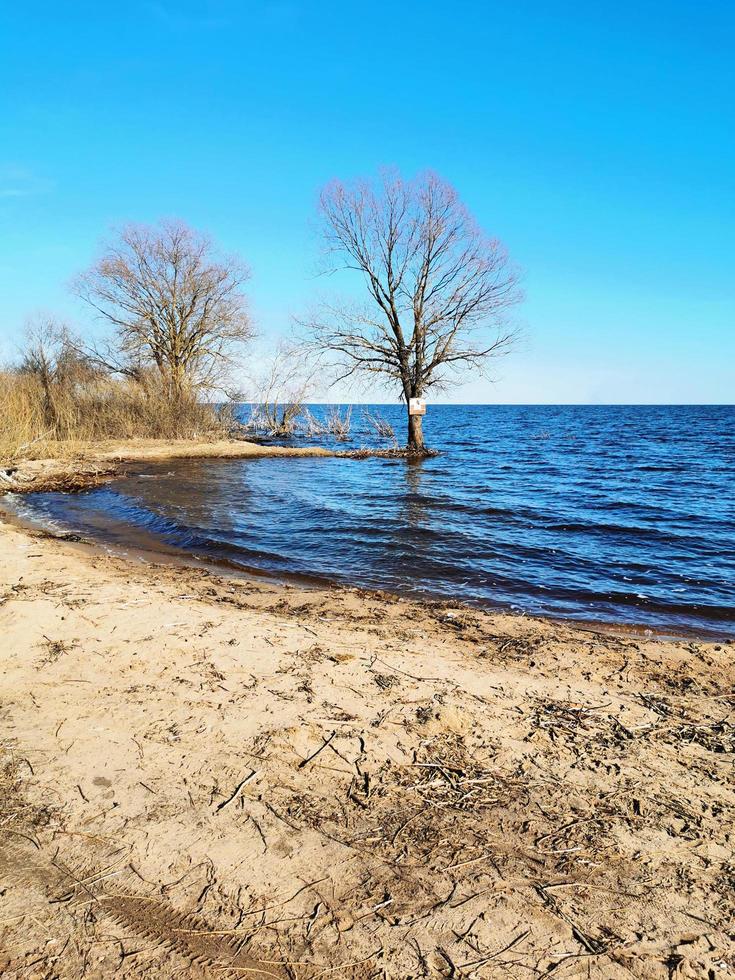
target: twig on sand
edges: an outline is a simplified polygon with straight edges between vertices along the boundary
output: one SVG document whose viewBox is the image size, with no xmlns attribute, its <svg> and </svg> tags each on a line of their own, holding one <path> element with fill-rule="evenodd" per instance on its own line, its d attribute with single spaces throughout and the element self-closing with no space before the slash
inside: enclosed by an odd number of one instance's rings
<svg viewBox="0 0 735 980">
<path fill-rule="evenodd" d="M 297 768 L 302 769 L 315 758 L 329 745 L 336 735 L 336 731 L 333 731 L 312 754 L 300 762 Z"/>
<path fill-rule="evenodd" d="M 266 800 L 265 803 L 266 808 L 278 819 L 287 825 L 291 829 L 296 832 L 300 832 L 301 829 L 290 821 L 275 809 L 275 808 L 270 802 Z"/>
<path fill-rule="evenodd" d="M 243 912 L 242 917 L 260 914 L 282 907 L 288 904 L 304 891 L 324 881 L 329 879 L 329 875 L 307 883 L 303 885 L 287 899 L 283 901 L 259 908 Z M 215 930 L 207 929 L 184 929 L 178 928 L 171 931 L 189 935 L 204 935 L 213 936 L 242 934 L 246 930 L 238 929 Z"/>
<path fill-rule="evenodd" d="M 263 831 L 259 823 L 252 814 L 247 813 L 247 817 L 254 825 L 260 837 L 264 847 L 264 854 L 268 849 L 268 845 Z"/>
<path fill-rule="evenodd" d="M 313 975 L 312 980 L 317 980 L 320 978 L 349 968 L 356 967 L 368 962 L 378 956 L 383 951 L 382 947 L 373 953 L 361 959 L 342 964 L 338 966 L 324 969 Z"/>
<path fill-rule="evenodd" d="M 505 946 L 493 953 L 479 959 L 465 962 L 457 965 L 458 969 L 466 969 L 472 967 L 476 968 L 484 964 L 510 950 L 523 940 L 530 933 L 530 929 L 526 929 L 513 939 Z"/>
<path fill-rule="evenodd" d="M 215 809 L 215 813 L 219 812 L 223 809 L 230 803 L 234 801 L 244 786 L 254 779 L 258 772 L 257 770 L 251 770 L 251 772 L 242 780 L 237 785 L 229 797 L 219 804 Z"/>
<path fill-rule="evenodd" d="M 384 667 L 395 671 L 417 681 L 432 681 L 445 683 L 456 686 L 449 678 L 443 677 L 433 677 L 429 676 L 425 677 L 420 676 L 409 673 L 394 666 L 389 664 L 380 658 L 377 657 L 372 661 L 382 663 Z"/>
<path fill-rule="evenodd" d="M 545 905 L 551 912 L 564 921 L 570 926 L 573 937 L 581 944 L 588 953 L 595 954 L 600 954 L 606 952 L 606 947 L 605 943 L 593 937 L 586 934 L 569 915 L 559 908 L 553 897 L 548 895 L 545 890 L 544 886 L 537 884 L 533 888 L 541 898 Z"/>
<path fill-rule="evenodd" d="M 436 951 L 445 961 L 448 965 L 451 970 L 451 976 L 456 976 L 458 972 L 458 967 L 452 960 L 448 954 L 441 946 L 437 946 Z"/>
</svg>

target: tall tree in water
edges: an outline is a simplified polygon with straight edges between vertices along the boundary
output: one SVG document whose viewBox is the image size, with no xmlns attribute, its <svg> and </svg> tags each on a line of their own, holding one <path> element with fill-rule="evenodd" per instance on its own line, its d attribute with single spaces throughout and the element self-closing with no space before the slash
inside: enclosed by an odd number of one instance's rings
<svg viewBox="0 0 735 980">
<path fill-rule="evenodd" d="M 315 346 L 336 356 L 342 379 L 359 372 L 394 382 L 408 408 L 412 398 L 422 398 L 432 386 L 447 386 L 452 372 L 480 369 L 487 359 L 507 352 L 515 335 L 505 315 L 521 299 L 517 276 L 500 241 L 484 235 L 451 186 L 430 172 L 408 182 L 394 172 L 384 172 L 377 182 L 331 183 L 321 192 L 320 210 L 330 272 L 348 268 L 361 274 L 370 300 L 363 308 L 325 305 L 310 325 Z M 408 414 L 408 449 L 418 452 L 425 451 L 421 415 Z"/>
<path fill-rule="evenodd" d="M 204 388 L 215 388 L 222 380 L 233 353 L 253 336 L 242 287 L 249 277 L 247 267 L 236 257 L 218 254 L 210 239 L 179 221 L 164 221 L 157 226 L 129 225 L 123 228 L 115 241 L 108 245 L 96 263 L 76 281 L 76 290 L 114 329 L 113 340 L 103 355 L 96 351 L 97 359 L 114 370 L 136 378 L 146 369 L 155 369 L 172 403 L 176 403 Z"/>
</svg>

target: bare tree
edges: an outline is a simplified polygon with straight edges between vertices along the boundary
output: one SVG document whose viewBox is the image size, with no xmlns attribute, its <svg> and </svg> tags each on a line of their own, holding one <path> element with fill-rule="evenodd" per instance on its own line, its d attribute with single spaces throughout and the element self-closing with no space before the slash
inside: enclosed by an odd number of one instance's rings
<svg viewBox="0 0 735 980">
<path fill-rule="evenodd" d="M 177 402 L 198 389 L 220 387 L 235 350 L 251 339 L 253 333 L 241 289 L 249 277 L 248 269 L 237 257 L 218 255 L 210 239 L 179 221 L 163 221 L 158 226 L 128 225 L 121 230 L 117 240 L 106 247 L 100 259 L 75 282 L 75 291 L 114 327 L 114 341 L 103 354 L 97 349 L 93 356 L 111 370 L 136 377 L 149 366 L 156 368 L 172 402 Z"/>
<path fill-rule="evenodd" d="M 480 368 L 487 359 L 507 352 L 515 335 L 505 322 L 505 314 L 521 297 L 515 272 L 502 245 L 482 233 L 452 187 L 430 172 L 408 182 L 394 172 L 384 172 L 377 184 L 361 182 L 351 185 L 333 181 L 321 194 L 320 209 L 330 271 L 353 270 L 362 274 L 371 302 L 364 308 L 325 305 L 310 324 L 313 347 L 336 355 L 341 380 L 358 372 L 396 384 L 408 409 L 411 398 L 422 398 L 431 386 L 447 385 L 451 371 Z M 408 415 L 408 449 L 419 452 L 425 451 L 421 415 Z"/>
<path fill-rule="evenodd" d="M 94 368 L 78 353 L 78 348 L 67 326 L 51 316 L 39 315 L 27 321 L 21 359 L 18 370 L 22 374 L 29 375 L 36 379 L 40 387 L 43 421 L 49 432 L 58 437 L 61 426 L 61 402 L 71 386 L 88 380 L 94 376 Z"/>
<path fill-rule="evenodd" d="M 281 342 L 264 366 L 263 372 L 254 385 L 256 394 L 253 403 L 253 414 L 249 424 L 256 429 L 262 429 L 270 435 L 281 436 L 293 435 L 297 427 L 297 422 L 314 387 L 313 369 L 303 362 L 291 348 Z"/>
</svg>

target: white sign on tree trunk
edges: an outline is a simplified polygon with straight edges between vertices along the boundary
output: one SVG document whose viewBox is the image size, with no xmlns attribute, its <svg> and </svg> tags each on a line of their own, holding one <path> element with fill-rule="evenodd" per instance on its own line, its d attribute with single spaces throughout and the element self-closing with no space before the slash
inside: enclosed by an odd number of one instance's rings
<svg viewBox="0 0 735 980">
<path fill-rule="evenodd" d="M 426 414 L 426 403 L 424 398 L 411 398 L 409 401 L 409 415 L 413 416 L 417 415 L 421 416 Z"/>
</svg>

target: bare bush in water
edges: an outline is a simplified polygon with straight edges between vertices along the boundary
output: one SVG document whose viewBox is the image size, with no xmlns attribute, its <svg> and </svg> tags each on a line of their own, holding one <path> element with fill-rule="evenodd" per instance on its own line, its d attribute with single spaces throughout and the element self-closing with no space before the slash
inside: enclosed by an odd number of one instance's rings
<svg viewBox="0 0 735 980">
<path fill-rule="evenodd" d="M 302 411 L 301 423 L 303 434 L 308 437 L 317 437 L 325 434 L 328 430 L 324 422 L 315 417 L 308 407 L 304 407 Z"/>
<path fill-rule="evenodd" d="M 256 385 L 256 392 L 250 419 L 246 425 L 253 431 L 279 437 L 287 437 L 295 434 L 304 411 L 304 406 L 313 388 L 313 375 L 304 366 L 303 361 L 282 344 L 276 351 Z"/>
<path fill-rule="evenodd" d="M 344 441 L 349 437 L 351 426 L 352 406 L 348 406 L 343 414 L 340 410 L 338 405 L 330 407 L 325 420 L 325 430 L 339 440 Z"/>
<path fill-rule="evenodd" d="M 390 439 L 397 444 L 394 427 L 382 416 L 367 409 L 364 409 L 362 415 L 366 424 L 373 428 L 377 435 L 384 438 Z"/>
</svg>

